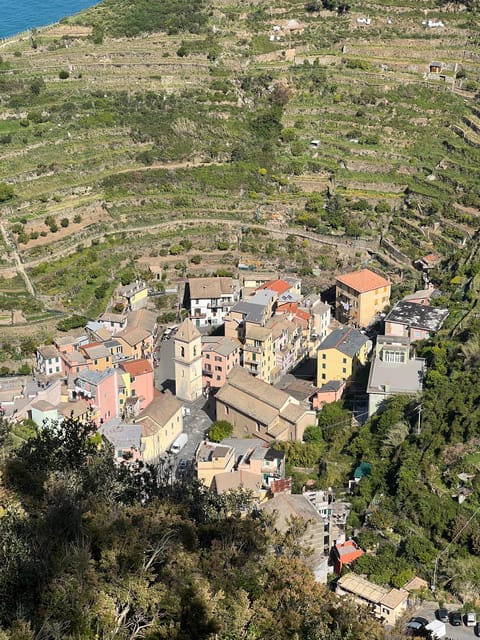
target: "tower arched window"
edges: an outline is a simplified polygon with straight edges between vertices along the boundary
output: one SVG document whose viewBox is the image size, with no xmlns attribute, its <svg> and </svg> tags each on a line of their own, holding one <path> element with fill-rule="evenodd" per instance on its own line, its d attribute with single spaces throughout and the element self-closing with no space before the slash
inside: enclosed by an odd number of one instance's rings
<svg viewBox="0 0 480 640">
<path fill-rule="evenodd" d="M 196 346 L 194 346 L 193 349 L 193 356 L 196 357 L 197 353 Z"/>
<path fill-rule="evenodd" d="M 185 347 L 183 346 L 181 346 L 181 357 L 185 357 Z"/>
</svg>

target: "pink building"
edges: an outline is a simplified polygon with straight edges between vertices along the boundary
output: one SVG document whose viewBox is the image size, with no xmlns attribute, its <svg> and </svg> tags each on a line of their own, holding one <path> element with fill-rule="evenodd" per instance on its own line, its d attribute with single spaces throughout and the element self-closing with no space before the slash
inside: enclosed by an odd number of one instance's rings
<svg viewBox="0 0 480 640">
<path fill-rule="evenodd" d="M 439 330 L 448 315 L 448 309 L 426 305 L 404 300 L 401 300 L 394 306 L 385 318 L 385 336 L 405 337 L 409 338 L 411 342 L 421 340 L 427 339 Z"/>
<path fill-rule="evenodd" d="M 130 395 L 139 399 L 139 405 L 140 411 L 144 409 L 153 401 L 154 395 L 154 371 L 152 366 L 148 360 L 144 359 L 138 359 L 121 363 L 119 368 L 130 375 Z"/>
<path fill-rule="evenodd" d="M 346 380 L 330 380 L 320 388 L 312 398 L 312 405 L 314 410 L 321 410 L 324 405 L 340 400 L 342 397 L 346 387 Z"/>
<path fill-rule="evenodd" d="M 227 376 L 235 365 L 239 365 L 240 361 L 240 344 L 237 340 L 223 336 L 204 336 L 202 339 L 202 388 L 220 388 L 225 384 Z"/>
<path fill-rule="evenodd" d="M 89 403 L 92 413 L 92 419 L 98 425 L 111 419 L 119 416 L 118 387 L 117 371 L 113 369 L 108 369 L 102 372 L 86 370 L 80 373 L 75 379 L 75 385 L 71 393 L 71 399 L 75 400 L 81 398 L 86 399 Z"/>
</svg>

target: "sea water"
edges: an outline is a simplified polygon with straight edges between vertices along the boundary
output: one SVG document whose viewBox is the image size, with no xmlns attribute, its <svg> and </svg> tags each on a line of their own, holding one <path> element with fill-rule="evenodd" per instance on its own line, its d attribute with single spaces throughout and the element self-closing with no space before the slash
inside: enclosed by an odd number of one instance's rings
<svg viewBox="0 0 480 640">
<path fill-rule="evenodd" d="M 8 37 L 32 28 L 44 26 L 55 22 L 64 17 L 77 13 L 86 8 L 98 3 L 98 0 L 0 0 L 0 38 Z"/>
</svg>

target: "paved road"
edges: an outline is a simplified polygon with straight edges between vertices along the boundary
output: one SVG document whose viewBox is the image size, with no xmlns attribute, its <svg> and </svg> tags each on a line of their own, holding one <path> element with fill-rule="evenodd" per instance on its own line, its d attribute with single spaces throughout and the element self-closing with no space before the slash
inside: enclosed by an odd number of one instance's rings
<svg viewBox="0 0 480 640">
<path fill-rule="evenodd" d="M 184 431 L 188 434 L 189 438 L 187 443 L 179 453 L 174 457 L 175 463 L 176 468 L 180 460 L 185 459 L 190 461 L 189 470 L 192 468 L 191 461 L 193 461 L 197 447 L 204 440 L 212 422 L 213 400 L 208 401 L 203 397 L 192 403 L 184 403 L 185 410 L 184 421 Z M 160 343 L 159 358 L 158 365 L 155 369 L 155 387 L 160 390 L 167 389 L 174 391 L 174 381 L 175 375 L 173 358 L 174 352 L 174 339 L 169 339 Z"/>
<path fill-rule="evenodd" d="M 448 623 L 446 623 L 446 635 L 445 640 L 449 639 L 454 640 L 475 640 L 476 636 L 472 627 L 466 627 L 463 623 L 462 626 L 455 627 Z M 417 616 L 421 616 L 431 621 L 435 619 L 435 612 L 438 607 L 438 603 L 425 602 L 413 611 L 410 617 Z M 460 610 L 460 606 L 448 605 L 446 607 L 449 612 Z"/>
</svg>

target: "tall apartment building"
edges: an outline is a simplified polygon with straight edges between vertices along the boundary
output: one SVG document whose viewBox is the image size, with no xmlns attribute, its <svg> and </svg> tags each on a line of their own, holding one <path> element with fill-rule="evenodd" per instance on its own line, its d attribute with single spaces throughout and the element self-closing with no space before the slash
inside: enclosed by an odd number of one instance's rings
<svg viewBox="0 0 480 640">
<path fill-rule="evenodd" d="M 354 272 L 338 276 L 336 280 L 336 296 L 335 311 L 336 319 L 343 323 L 349 324 L 358 327 L 366 327 L 372 323 L 377 315 L 390 303 L 391 283 L 383 277 L 368 269 L 363 269 Z"/>
</svg>

